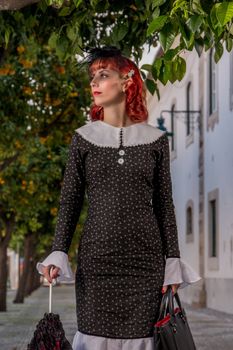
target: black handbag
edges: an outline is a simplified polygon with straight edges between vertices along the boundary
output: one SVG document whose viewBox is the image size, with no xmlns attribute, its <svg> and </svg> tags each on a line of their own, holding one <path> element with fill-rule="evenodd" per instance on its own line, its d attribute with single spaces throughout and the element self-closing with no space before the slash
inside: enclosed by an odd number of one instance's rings
<svg viewBox="0 0 233 350">
<path fill-rule="evenodd" d="M 177 292 L 173 295 L 171 286 L 168 286 L 168 290 L 164 294 L 161 302 L 159 316 L 157 321 L 154 325 L 154 350 L 197 350 L 189 327 L 186 314 L 184 309 L 181 305 L 180 299 Z M 176 301 L 179 306 L 174 309 L 174 302 L 173 297 Z"/>
</svg>

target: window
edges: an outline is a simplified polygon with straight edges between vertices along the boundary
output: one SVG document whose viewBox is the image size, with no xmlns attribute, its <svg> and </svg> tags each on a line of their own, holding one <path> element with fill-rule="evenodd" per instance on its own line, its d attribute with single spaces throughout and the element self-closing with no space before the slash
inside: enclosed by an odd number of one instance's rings
<svg viewBox="0 0 233 350">
<path fill-rule="evenodd" d="M 219 199 L 218 189 L 213 190 L 215 191 L 211 191 L 208 195 L 208 219 L 209 247 L 209 252 L 208 254 L 209 264 L 208 264 L 210 269 L 218 269 L 218 261 L 219 257 L 218 250 L 219 249 L 218 242 L 219 238 L 218 219 L 218 203 Z"/>
<path fill-rule="evenodd" d="M 187 113 L 186 124 L 186 134 L 187 136 L 190 135 L 191 131 L 191 122 L 192 114 L 190 112 L 192 109 L 192 84 L 193 83 L 189 82 L 186 89 L 186 109 Z"/>
<path fill-rule="evenodd" d="M 216 235 L 216 199 L 209 201 L 210 209 L 210 257 L 215 257 L 217 256 L 216 245 L 217 247 L 216 238 L 217 238 Z"/>
<path fill-rule="evenodd" d="M 211 115 L 215 112 L 217 111 L 217 77 L 216 64 L 214 60 L 214 53 L 213 48 L 211 48 L 209 58 L 209 115 Z"/>
<path fill-rule="evenodd" d="M 191 200 L 189 200 L 186 206 L 186 242 L 192 242 L 194 241 L 193 218 L 193 201 Z"/>
<path fill-rule="evenodd" d="M 171 151 L 174 151 L 175 149 L 175 138 L 174 140 L 175 134 L 175 112 L 174 114 L 175 108 L 175 104 L 173 104 L 171 108 L 171 130 L 172 134 L 171 141 Z"/>
<path fill-rule="evenodd" d="M 187 219 L 186 234 L 188 235 L 192 234 L 192 209 L 193 208 L 189 207 L 187 209 Z"/>
</svg>

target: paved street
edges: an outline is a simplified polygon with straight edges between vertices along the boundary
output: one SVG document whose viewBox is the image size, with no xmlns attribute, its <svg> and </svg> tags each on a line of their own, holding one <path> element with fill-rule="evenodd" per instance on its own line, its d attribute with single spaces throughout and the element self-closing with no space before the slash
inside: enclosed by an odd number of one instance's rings
<svg viewBox="0 0 233 350">
<path fill-rule="evenodd" d="M 49 288 L 47 287 L 42 287 L 34 292 L 30 297 L 26 298 L 24 304 L 13 304 L 12 302 L 15 292 L 10 292 L 8 300 L 8 313 L 0 313 L 0 350 L 27 350 L 27 345 L 32 337 L 37 323 L 43 316 L 45 312 L 48 312 Z M 75 299 L 74 289 L 74 285 L 64 285 L 62 286 L 57 286 L 53 288 L 53 305 L 52 312 L 59 314 L 66 334 L 67 339 L 71 342 L 76 331 Z"/>
<path fill-rule="evenodd" d="M 48 312 L 48 287 L 42 287 L 25 300 L 25 304 L 19 305 L 11 303 L 15 292 L 9 292 L 8 303 L 8 313 L 0 313 L 0 350 L 27 350 L 27 344 L 30 340 L 33 334 L 36 325 L 39 319 L 43 317 L 44 312 Z M 233 350 L 233 315 L 218 312 L 207 309 L 191 309 L 187 304 L 182 304 L 185 308 L 193 335 L 197 346 L 197 350 Z M 53 296 L 54 296 L 53 309 L 54 313 L 59 313 L 68 339 L 71 342 L 76 329 L 76 322 L 74 296 L 74 285 L 55 286 Z"/>
</svg>

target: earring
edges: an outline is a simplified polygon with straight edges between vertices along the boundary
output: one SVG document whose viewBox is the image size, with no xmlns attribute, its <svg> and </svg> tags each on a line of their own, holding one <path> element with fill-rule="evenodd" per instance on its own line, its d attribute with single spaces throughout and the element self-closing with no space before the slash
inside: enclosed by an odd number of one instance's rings
<svg viewBox="0 0 233 350">
<path fill-rule="evenodd" d="M 127 76 L 128 74 L 128 77 L 132 77 L 134 75 L 135 71 L 132 69 L 128 72 Z"/>
</svg>

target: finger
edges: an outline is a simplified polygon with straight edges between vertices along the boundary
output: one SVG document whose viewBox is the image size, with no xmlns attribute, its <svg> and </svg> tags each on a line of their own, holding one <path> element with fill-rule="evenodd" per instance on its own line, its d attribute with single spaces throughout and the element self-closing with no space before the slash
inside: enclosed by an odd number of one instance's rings
<svg viewBox="0 0 233 350">
<path fill-rule="evenodd" d="M 60 268 L 58 267 L 56 267 L 52 270 L 51 275 L 52 280 L 53 279 L 58 277 L 59 276 Z"/>
<path fill-rule="evenodd" d="M 44 276 L 50 284 L 51 282 L 52 284 L 52 278 L 50 277 L 50 273 L 51 265 L 47 266 L 45 266 L 42 270 Z"/>
</svg>

